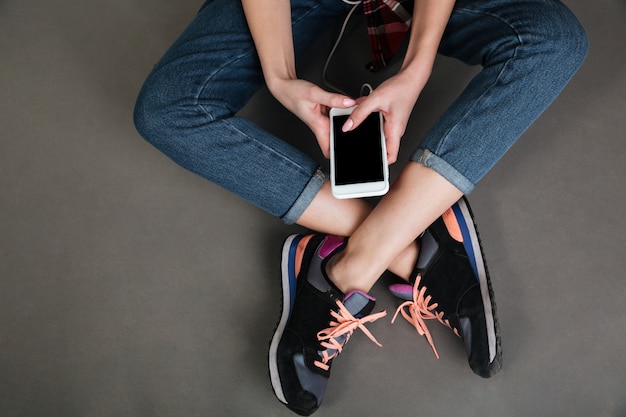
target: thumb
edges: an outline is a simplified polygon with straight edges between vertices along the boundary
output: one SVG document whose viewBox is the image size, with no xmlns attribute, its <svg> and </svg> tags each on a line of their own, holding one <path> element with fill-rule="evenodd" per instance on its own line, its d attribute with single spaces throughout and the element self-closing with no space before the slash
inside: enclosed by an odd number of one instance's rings
<svg viewBox="0 0 626 417">
<path fill-rule="evenodd" d="M 335 93 L 328 92 L 320 88 L 314 89 L 314 97 L 312 97 L 312 101 L 316 103 L 320 104 L 329 108 L 348 108 L 356 105 L 356 101 L 353 99 L 344 95 Z"/>
<path fill-rule="evenodd" d="M 310 128 L 315 136 L 321 151 L 323 155 L 326 159 L 330 159 L 330 124 L 326 118 L 324 123 L 316 123 L 315 125 L 311 125 Z"/>
</svg>

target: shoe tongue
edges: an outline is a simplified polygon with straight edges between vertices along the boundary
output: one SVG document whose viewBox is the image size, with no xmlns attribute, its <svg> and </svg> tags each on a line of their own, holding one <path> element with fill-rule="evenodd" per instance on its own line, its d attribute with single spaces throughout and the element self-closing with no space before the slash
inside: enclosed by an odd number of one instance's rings
<svg viewBox="0 0 626 417">
<path fill-rule="evenodd" d="M 420 241 L 420 249 L 418 259 L 416 264 L 417 268 L 426 268 L 436 253 L 439 247 L 439 245 L 433 235 L 432 235 L 428 229 L 423 235 Z"/>
<path fill-rule="evenodd" d="M 359 318 L 363 317 L 370 314 L 373 309 L 375 305 L 375 299 L 369 295 L 359 290 L 356 290 L 349 293 L 344 297 L 343 304 L 354 317 Z"/>
<path fill-rule="evenodd" d="M 428 267 L 430 263 L 439 249 L 439 245 L 435 237 L 431 234 L 430 230 L 426 230 L 420 239 L 420 248 L 418 258 L 412 274 L 409 280 L 412 284 L 416 282 L 417 275 L 424 272 Z"/>
</svg>

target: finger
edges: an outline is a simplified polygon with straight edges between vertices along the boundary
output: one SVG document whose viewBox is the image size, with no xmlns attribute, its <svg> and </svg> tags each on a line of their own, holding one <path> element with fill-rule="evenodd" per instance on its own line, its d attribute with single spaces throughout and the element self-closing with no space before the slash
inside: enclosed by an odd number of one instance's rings
<svg viewBox="0 0 626 417">
<path fill-rule="evenodd" d="M 328 159 L 330 158 L 330 125 L 327 118 L 322 120 L 318 120 L 315 124 L 310 126 L 311 129 L 315 136 L 321 151 L 325 158 Z"/>
<path fill-rule="evenodd" d="M 312 97 L 312 101 L 331 108 L 333 107 L 338 108 L 348 108 L 356 105 L 356 101 L 349 97 L 340 94 L 327 92 L 320 88 L 315 88 Z"/>
<path fill-rule="evenodd" d="M 322 153 L 323 155 L 326 159 L 330 159 L 330 138 L 328 133 L 327 132 L 323 132 L 319 131 L 321 132 L 314 132 Z"/>
<path fill-rule="evenodd" d="M 386 143 L 387 153 L 387 161 L 390 165 L 396 162 L 397 160 L 398 155 L 399 151 L 399 142 L 397 141 L 390 141 Z"/>
<path fill-rule="evenodd" d="M 377 109 L 375 106 L 374 101 L 366 99 L 361 101 L 359 105 L 353 111 L 342 127 L 342 132 L 347 132 L 352 130 L 359 126 L 367 117 L 367 116 Z"/>
<path fill-rule="evenodd" d="M 387 123 L 384 128 L 385 130 L 385 137 L 386 141 L 387 155 L 388 163 L 391 164 L 396 163 L 400 145 L 401 137 L 404 131 L 399 127 L 395 126 L 390 123 Z"/>
</svg>

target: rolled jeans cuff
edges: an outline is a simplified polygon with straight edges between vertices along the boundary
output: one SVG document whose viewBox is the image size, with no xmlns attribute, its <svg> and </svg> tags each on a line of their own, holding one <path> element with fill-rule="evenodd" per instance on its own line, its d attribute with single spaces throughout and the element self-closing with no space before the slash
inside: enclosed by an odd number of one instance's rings
<svg viewBox="0 0 626 417">
<path fill-rule="evenodd" d="M 290 208 L 281 218 L 282 221 L 287 224 L 294 224 L 301 216 L 313 200 L 327 179 L 327 174 L 319 167 L 304 188 L 302 192 Z"/>
<path fill-rule="evenodd" d="M 462 174 L 455 168 L 443 159 L 429 150 L 420 148 L 418 148 L 412 156 L 411 160 L 434 170 L 462 192 L 467 195 L 473 191 L 475 184 Z"/>
</svg>

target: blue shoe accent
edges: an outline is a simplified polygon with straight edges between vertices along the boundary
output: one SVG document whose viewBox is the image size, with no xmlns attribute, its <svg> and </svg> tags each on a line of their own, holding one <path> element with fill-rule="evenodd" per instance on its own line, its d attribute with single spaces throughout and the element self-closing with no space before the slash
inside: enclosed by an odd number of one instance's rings
<svg viewBox="0 0 626 417">
<path fill-rule="evenodd" d="M 420 250 L 414 271 L 410 281 L 418 286 L 415 295 L 424 290 L 424 297 L 431 297 L 429 305 L 438 304 L 431 312 L 435 312 L 442 323 L 451 327 L 464 341 L 471 369 L 477 374 L 484 377 L 489 377 L 501 370 L 501 344 L 493 290 L 468 200 L 464 197 L 452 206 L 452 212 L 461 232 L 463 243 L 451 235 L 442 217 L 438 218 L 424 233 L 420 238 Z M 391 288 L 392 292 L 406 300 L 409 289 L 402 285 Z M 413 300 L 416 306 L 423 300 Z"/>
<path fill-rule="evenodd" d="M 318 409 L 324 396 L 333 360 L 341 351 L 355 329 L 359 328 L 374 340 L 363 325 L 384 316 L 384 312 L 369 316 L 376 300 L 357 290 L 344 296 L 332 283 L 325 274 L 326 262 L 344 245 L 344 239 L 332 236 L 316 235 L 303 236 L 292 235 L 284 242 L 281 265 L 282 273 L 282 312 L 269 348 L 269 367 L 271 383 L 277 398 L 294 412 L 301 415 L 309 415 Z"/>
</svg>

